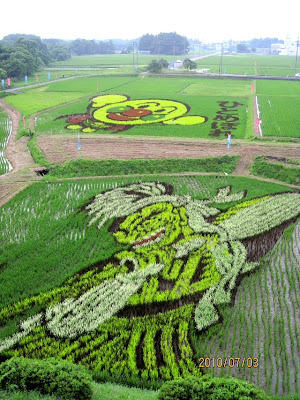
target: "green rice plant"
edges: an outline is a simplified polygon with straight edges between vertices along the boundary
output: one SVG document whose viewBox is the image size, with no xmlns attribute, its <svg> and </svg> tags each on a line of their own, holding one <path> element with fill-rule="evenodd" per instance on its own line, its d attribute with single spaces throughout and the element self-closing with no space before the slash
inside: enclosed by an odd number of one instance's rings
<svg viewBox="0 0 300 400">
<path fill-rule="evenodd" d="M 148 173 L 149 174 L 185 172 L 197 171 L 210 172 L 222 172 L 226 170 L 228 174 L 233 172 L 236 166 L 238 156 L 224 156 L 217 158 L 185 159 L 137 160 L 113 160 L 93 161 L 82 159 L 67 162 L 62 165 L 53 167 L 49 172 L 48 176 L 58 177 L 91 176 L 120 175 L 124 174 L 128 175 Z"/>
<path fill-rule="evenodd" d="M 108 67 L 128 65 L 132 66 L 133 58 L 133 54 L 102 54 L 100 55 L 89 55 L 79 56 L 73 55 L 70 60 L 62 61 L 58 61 L 51 63 L 51 67 L 75 67 Z M 139 65 L 148 65 L 151 61 L 153 59 L 153 55 L 139 55 Z M 164 55 L 163 58 L 170 61 L 175 58 L 172 56 Z"/>
<path fill-rule="evenodd" d="M 10 120 L 7 114 L 0 109 L 0 175 L 6 173 L 10 171 L 12 167 L 9 162 L 5 156 L 5 153 L 8 140 L 11 133 L 12 127 L 12 125 Z"/>
<path fill-rule="evenodd" d="M 197 61 L 198 68 L 209 68 L 209 72 L 228 74 L 251 75 L 293 76 L 294 76 L 294 67 L 292 62 L 291 64 L 291 57 L 287 56 L 274 56 L 266 55 L 268 56 L 252 54 L 254 55 L 227 55 L 223 56 L 222 65 L 222 71 L 220 71 L 220 56 L 213 56 L 206 58 Z"/>
<path fill-rule="evenodd" d="M 5 349 L 5 357 L 16 355 L 44 358 L 52 356 L 85 365 L 99 373 L 121 374 L 143 379 L 163 379 L 195 373 L 196 368 L 189 330 L 191 321 L 201 324 L 211 323 L 210 316 L 215 317 L 210 307 L 213 300 L 226 313 L 225 302 L 230 301 L 230 294 L 236 284 L 236 275 L 245 262 L 246 250 L 237 239 L 243 230 L 239 228 L 235 229 L 229 246 L 224 236 L 225 227 L 239 215 L 233 212 L 219 224 L 205 223 L 204 217 L 220 215 L 218 206 L 226 212 L 243 201 L 252 201 L 258 193 L 266 198 L 260 202 L 250 202 L 248 208 L 240 207 L 241 221 L 246 220 L 246 214 L 255 216 L 263 203 L 275 224 L 281 223 L 282 213 L 275 214 L 276 206 L 289 208 L 281 199 L 294 199 L 294 193 L 266 197 L 273 192 L 288 191 L 286 187 L 264 183 L 259 186 L 252 180 L 233 177 L 163 177 L 138 177 L 126 178 L 47 182 L 34 184 L 1 208 L 0 220 L 5 228 L 1 233 L 1 264 L 6 263 L 0 275 L 3 280 L 1 322 L 12 333 L 22 329 L 26 334 L 18 337 L 14 345 Z M 90 330 L 92 310 L 96 311 L 101 297 L 101 307 L 109 305 L 116 315 L 110 315 L 97 327 Z M 220 330 L 219 324 L 213 327 L 214 331 L 222 334 L 223 344 L 219 346 L 223 354 L 230 344 L 230 314 L 224 320 L 227 326 Z M 247 236 L 250 228 L 254 235 L 264 226 L 270 230 L 272 226 L 263 215 L 261 222 L 254 227 L 248 222 L 244 223 Z M 194 304 L 185 303 L 186 299 L 198 293 L 205 318 L 195 312 Z M 249 332 L 253 327 L 253 319 L 243 324 L 248 327 L 248 343 L 244 351 L 253 348 Z M 225 271 L 231 271 L 230 279 L 217 286 L 221 276 L 225 276 Z M 187 194 L 192 184 L 198 190 L 194 200 Z M 143 275 L 144 281 L 131 291 L 139 274 Z M 158 277 L 147 272 L 148 265 L 157 268 Z M 170 182 L 174 182 L 174 194 L 160 192 L 168 189 Z M 120 205 L 120 195 L 125 191 L 129 198 Z M 273 211 L 268 211 L 271 197 L 275 202 Z M 168 309 L 170 301 L 178 301 L 174 309 Z M 33 250 L 39 255 L 33 260 L 29 253 Z M 165 280 L 159 278 L 161 265 L 166 270 L 160 274 Z M 224 188 L 224 184 L 232 183 L 232 189 Z M 246 196 L 244 191 L 246 182 L 249 189 Z M 159 308 L 161 312 L 152 311 L 152 306 Z M 249 272 L 250 265 L 245 264 L 245 272 Z M 124 303 L 122 295 L 130 294 Z M 7 331 L 1 331 L 2 337 L 7 337 Z M 56 335 L 58 325 L 62 336 Z M 202 215 L 204 225 L 198 225 Z M 116 226 L 113 220 L 122 218 Z M 125 183 L 133 184 L 124 190 Z M 119 283 L 120 294 L 114 284 Z M 200 271 L 192 282 L 198 267 Z M 206 280 L 205 287 L 199 284 Z M 150 196 L 153 188 L 155 196 Z M 24 267 L 28 273 L 24 277 Z"/>
<path fill-rule="evenodd" d="M 255 157 L 254 162 L 251 168 L 251 173 L 255 175 L 261 176 L 274 179 L 296 185 L 300 185 L 300 166 L 292 166 L 292 164 L 279 163 L 271 162 L 265 157 Z"/>
<path fill-rule="evenodd" d="M 256 273 L 244 279 L 238 291 L 234 309 L 222 309 L 223 321 L 230 325 L 231 339 L 237 329 L 240 337 L 238 355 L 246 354 L 253 356 L 258 354 L 257 349 L 261 349 L 259 368 L 246 371 L 242 369 L 228 370 L 229 374 L 240 377 L 244 376 L 249 380 L 257 382 L 269 392 L 274 393 L 294 393 L 298 391 L 297 380 L 297 358 L 299 354 L 299 345 L 295 343 L 291 352 L 293 340 L 297 338 L 297 326 L 291 317 L 295 312 L 298 306 L 292 302 L 292 298 L 297 298 L 297 289 L 291 285 L 287 286 L 288 282 L 287 273 L 282 273 L 282 260 L 285 254 L 289 254 L 289 249 L 299 248 L 298 244 L 299 220 L 292 230 L 293 234 L 285 234 L 265 259 Z M 215 342 L 221 342 L 219 335 L 221 329 L 219 325 L 210 329 L 199 337 L 198 341 L 191 340 L 198 352 L 203 357 L 208 355 L 214 357 L 228 355 L 234 345 L 223 335 L 219 353 L 208 350 L 209 346 L 219 349 Z M 286 257 L 285 270 L 294 270 L 299 260 Z M 221 371 L 210 368 L 209 372 L 220 375 Z M 277 281 L 276 274 L 276 269 L 281 271 Z M 256 297 L 253 292 L 253 288 L 260 293 Z M 255 302 L 251 307 L 251 296 Z M 262 308 L 256 312 L 258 306 Z"/>
<path fill-rule="evenodd" d="M 132 128 L 123 134 L 158 136 L 193 137 L 212 137 L 214 119 L 218 117 L 218 113 L 221 109 L 220 103 L 225 102 L 236 102 L 240 105 L 234 114 L 238 120 L 233 127 L 233 136 L 240 138 L 245 137 L 245 128 L 248 117 L 247 113 L 250 90 L 249 83 L 228 80 L 225 84 L 220 81 L 208 79 L 198 80 L 191 78 L 171 78 L 163 79 L 155 77 L 99 77 L 81 78 L 53 83 L 33 91 L 28 106 L 34 113 L 52 107 L 55 97 L 58 92 L 65 96 L 67 101 L 76 100 L 80 98 L 101 96 L 109 94 L 127 96 L 130 101 L 158 99 L 158 101 L 171 101 L 183 104 L 186 108 L 187 114 L 182 121 L 178 120 L 175 124 L 164 124 L 159 121 L 154 124 L 157 129 L 153 129 L 153 121 L 143 120 L 144 124 L 140 124 L 140 119 L 129 126 Z M 52 110 L 38 116 L 36 129 L 41 133 L 58 132 L 70 132 L 69 128 L 65 129 L 67 116 L 74 115 L 75 108 L 68 115 L 69 106 L 64 106 L 59 110 Z M 204 117 L 208 120 L 204 124 L 187 125 L 188 118 L 196 116 Z M 100 129 L 98 133 L 105 131 L 102 125 L 92 118 L 92 123 L 85 122 L 91 130 Z M 29 112 L 23 108 L 22 101 L 17 101 L 13 104 L 25 114 Z M 81 110 L 76 107 L 76 114 L 87 114 L 87 107 L 83 106 Z M 41 105 L 49 103 L 49 107 L 41 107 L 33 103 L 35 97 Z M 71 125 L 76 132 L 80 131 L 84 124 L 81 126 Z M 93 110 L 89 108 L 91 115 Z M 65 116 L 66 118 L 56 119 Z M 115 127 L 116 123 L 111 126 Z"/>
</svg>

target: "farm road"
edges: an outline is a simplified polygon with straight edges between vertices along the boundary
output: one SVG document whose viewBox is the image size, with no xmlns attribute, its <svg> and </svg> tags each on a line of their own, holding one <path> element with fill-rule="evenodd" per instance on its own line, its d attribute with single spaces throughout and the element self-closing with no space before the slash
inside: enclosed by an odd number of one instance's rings
<svg viewBox="0 0 300 400">
<path fill-rule="evenodd" d="M 251 176 L 249 171 L 255 156 L 271 156 L 289 158 L 300 161 L 300 145 L 296 144 L 274 144 L 270 145 L 265 143 L 252 144 L 241 140 L 235 140 L 230 149 L 227 148 L 226 140 L 222 141 L 207 140 L 178 138 L 179 139 L 149 137 L 137 138 L 136 136 L 114 137 L 108 135 L 94 136 L 88 135 L 81 138 L 81 150 L 77 150 L 77 137 L 71 136 L 46 135 L 48 136 L 38 136 L 37 143 L 45 155 L 47 160 L 53 163 L 61 164 L 67 161 L 80 158 L 87 158 L 96 160 L 113 159 L 125 160 L 132 159 L 187 158 L 218 157 L 226 155 L 232 155 L 239 154 L 240 158 L 234 175 L 240 175 Z"/>
<path fill-rule="evenodd" d="M 99 74 L 86 74 L 82 75 L 76 75 L 62 78 L 58 78 L 54 80 L 49 80 L 37 83 L 31 84 L 26 85 L 9 89 L 3 90 L 6 92 L 17 92 L 20 90 L 36 87 L 43 86 L 60 81 L 62 81 L 79 78 L 86 77 L 99 76 Z"/>
<path fill-rule="evenodd" d="M 27 186 L 33 182 L 31 181 L 39 179 L 37 176 L 30 167 L 36 166 L 27 147 L 28 137 L 21 137 L 20 139 L 16 140 L 19 125 L 21 117 L 20 113 L 15 109 L 5 103 L 3 99 L 0 99 L 0 106 L 9 116 L 12 122 L 12 131 L 7 145 L 6 156 L 10 162 L 13 168 L 12 171 L 4 175 L 0 175 L 0 206 L 6 202 L 16 194 Z"/>
<path fill-rule="evenodd" d="M 230 149 L 228 149 L 226 140 L 222 141 L 206 140 L 202 139 L 170 138 L 140 137 L 132 136 L 116 137 L 109 135 L 93 136 L 91 135 L 81 136 L 81 150 L 77 151 L 77 135 L 43 135 L 38 137 L 37 142 L 47 159 L 51 162 L 60 164 L 66 161 L 79 158 L 104 159 L 118 159 L 123 160 L 128 159 L 185 158 L 217 157 L 226 155 L 241 154 L 241 164 L 245 165 L 246 172 L 248 169 L 248 162 L 244 161 L 257 155 L 272 155 L 278 157 L 285 157 L 300 160 L 300 145 L 290 144 L 271 145 L 263 143 L 253 144 L 240 140 L 235 140 Z"/>
<path fill-rule="evenodd" d="M 38 136 L 37 143 L 45 155 L 48 161 L 60 164 L 66 161 L 81 158 L 87 158 L 96 160 L 115 159 L 139 159 L 186 158 L 217 157 L 225 155 L 241 155 L 233 175 L 253 177 L 258 180 L 272 182 L 299 189 L 299 187 L 271 179 L 257 177 L 250 174 L 250 167 L 256 155 L 274 156 L 294 159 L 300 161 L 300 145 L 289 144 L 271 145 L 264 143 L 250 144 L 244 141 L 235 140 L 230 149 L 227 149 L 226 141 L 221 143 L 213 140 L 206 140 L 142 137 L 137 138 L 132 136 L 120 137 L 113 137 L 109 135 L 102 135 L 97 137 L 90 135 L 81 138 L 81 151 L 77 149 L 77 137 L 70 135 Z M 35 174 L 34 169 L 29 167 L 36 166 L 31 163 L 22 162 L 27 166 L 24 170 L 13 172 L 0 176 L 0 207 L 25 187 L 42 178 Z M 169 174 L 172 175 L 216 175 L 216 173 L 187 173 Z M 20 158 L 26 154 L 23 149 L 20 154 Z M 81 179 L 80 176 L 73 179 Z M 89 178 L 98 178 L 94 176 Z"/>
</svg>

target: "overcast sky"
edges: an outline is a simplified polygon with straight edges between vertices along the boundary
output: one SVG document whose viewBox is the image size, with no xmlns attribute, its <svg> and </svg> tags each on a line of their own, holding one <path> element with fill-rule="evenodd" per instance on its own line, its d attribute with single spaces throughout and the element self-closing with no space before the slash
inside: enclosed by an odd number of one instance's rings
<svg viewBox="0 0 300 400">
<path fill-rule="evenodd" d="M 74 39 L 79 38 L 104 40 L 113 38 L 134 39 L 146 33 L 176 32 L 189 38 L 196 38 L 206 42 L 221 42 L 228 39 L 239 40 L 245 40 L 253 38 L 278 37 L 284 40 L 288 33 L 296 40 L 300 32 L 300 0 L 286 0 L 278 3 L 272 0 L 172 0 L 84 0 L 53 0 L 49 1 L 31 0 L 16 0 L 1 7 L 0 38 L 11 33 L 21 33 L 34 34 L 44 38 Z"/>
</svg>

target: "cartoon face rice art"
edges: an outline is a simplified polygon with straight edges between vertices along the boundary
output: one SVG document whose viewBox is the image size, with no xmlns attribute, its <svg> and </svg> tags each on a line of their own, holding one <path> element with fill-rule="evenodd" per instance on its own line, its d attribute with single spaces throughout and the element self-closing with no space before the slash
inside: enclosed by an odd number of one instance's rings
<svg viewBox="0 0 300 400">
<path fill-rule="evenodd" d="M 59 338 L 69 338 L 73 339 L 92 332 L 119 312 L 139 290 L 149 277 L 160 278 L 165 271 L 179 262 L 186 265 L 192 262 L 200 249 L 212 256 L 213 262 L 209 268 L 202 272 L 203 280 L 192 285 L 175 285 L 172 299 L 192 295 L 198 290 L 200 295 L 195 302 L 194 318 L 197 329 L 202 330 L 219 320 L 216 306 L 229 303 L 238 276 L 250 271 L 258 264 L 247 260 L 247 252 L 242 240 L 262 234 L 300 215 L 300 194 L 292 192 L 275 195 L 270 195 L 247 202 L 241 203 L 229 213 L 223 213 L 209 204 L 222 204 L 241 200 L 246 192 L 232 193 L 230 187 L 220 188 L 216 195 L 209 199 L 201 200 L 194 199 L 187 195 L 173 195 L 171 185 L 157 182 L 144 182 L 120 187 L 98 194 L 86 208 L 91 218 L 89 225 L 97 223 L 99 229 L 111 219 L 122 221 L 113 234 L 117 241 L 130 247 L 114 254 L 114 259 L 118 261 L 120 267 L 131 262 L 131 271 L 117 273 L 113 279 L 107 280 L 91 288 L 76 298 L 67 298 L 22 322 L 20 331 L 12 336 L 0 341 L 0 352 L 11 347 L 37 327 L 45 324 L 50 333 Z"/>
<path fill-rule="evenodd" d="M 61 116 L 55 119 L 67 118 L 67 129 L 81 131 L 87 133 L 102 130 L 116 131 L 118 132 L 130 129 L 131 127 L 157 123 L 161 123 L 165 125 L 192 125 L 204 123 L 207 119 L 207 117 L 186 115 L 191 107 L 181 102 L 172 100 L 152 99 L 131 100 L 127 95 L 100 95 L 91 99 L 91 103 L 88 107 L 87 113 Z"/>
</svg>

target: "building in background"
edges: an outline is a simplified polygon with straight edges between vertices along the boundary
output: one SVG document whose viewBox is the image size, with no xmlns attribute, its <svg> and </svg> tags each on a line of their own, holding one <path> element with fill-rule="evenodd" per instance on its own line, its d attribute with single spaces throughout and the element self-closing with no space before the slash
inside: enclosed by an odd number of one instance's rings
<svg viewBox="0 0 300 400">
<path fill-rule="evenodd" d="M 288 34 L 283 44 L 281 43 L 272 44 L 271 47 L 271 52 L 272 54 L 285 55 L 292 56 L 296 56 L 297 52 L 297 43 L 299 47 L 299 41 L 295 40 Z"/>
</svg>

